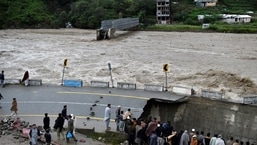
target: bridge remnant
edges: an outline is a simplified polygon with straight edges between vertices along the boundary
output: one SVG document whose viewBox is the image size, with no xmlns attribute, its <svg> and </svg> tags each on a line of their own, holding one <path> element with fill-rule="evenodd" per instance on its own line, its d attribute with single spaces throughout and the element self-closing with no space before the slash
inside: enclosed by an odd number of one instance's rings
<svg viewBox="0 0 257 145">
<path fill-rule="evenodd" d="M 109 39 L 114 37 L 114 34 L 116 30 L 126 30 L 130 28 L 132 28 L 138 25 L 139 25 L 139 18 L 122 18 L 120 19 L 104 20 L 101 22 L 101 28 L 96 30 L 96 40 Z"/>
</svg>

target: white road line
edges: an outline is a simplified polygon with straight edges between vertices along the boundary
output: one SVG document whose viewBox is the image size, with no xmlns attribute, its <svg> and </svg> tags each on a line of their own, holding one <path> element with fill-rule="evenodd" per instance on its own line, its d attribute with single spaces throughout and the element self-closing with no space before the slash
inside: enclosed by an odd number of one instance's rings
<svg viewBox="0 0 257 145">
<path fill-rule="evenodd" d="M 85 105 L 92 106 L 93 104 L 97 104 L 97 106 L 105 107 L 108 105 L 106 104 L 90 103 L 73 102 L 61 102 L 57 101 L 59 102 L 51 101 L 18 101 L 18 104 L 65 104 L 69 105 L 67 104 L 74 105 Z M 133 110 L 139 111 L 143 111 L 143 109 L 142 108 L 138 108 L 128 107 L 123 106 L 123 108 L 129 108 Z M 11 104 L 11 102 L 2 102 L 2 104 Z M 112 106 L 112 107 L 116 107 L 115 108 L 119 106 L 113 105 Z"/>
</svg>

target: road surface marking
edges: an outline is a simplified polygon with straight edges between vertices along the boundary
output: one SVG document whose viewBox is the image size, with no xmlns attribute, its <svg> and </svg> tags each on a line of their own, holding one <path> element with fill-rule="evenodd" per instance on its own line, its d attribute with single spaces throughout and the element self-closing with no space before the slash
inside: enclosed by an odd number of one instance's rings
<svg viewBox="0 0 257 145">
<path fill-rule="evenodd" d="M 104 118 L 96 117 L 86 116 L 74 116 L 78 119 L 87 119 L 89 117 L 91 121 L 92 120 L 96 120 L 103 121 Z M 41 118 L 45 117 L 45 115 L 37 114 L 19 114 L 18 118 L 19 117 L 43 117 Z M 49 115 L 47 116 L 55 118 L 56 117 L 57 119 L 58 115 Z M 0 117 L 6 117 L 10 115 L 8 114 L 6 115 L 0 115 Z M 116 121 L 113 119 L 111 119 L 111 121 Z M 15 115 L 14 117 L 16 117 Z"/>
</svg>

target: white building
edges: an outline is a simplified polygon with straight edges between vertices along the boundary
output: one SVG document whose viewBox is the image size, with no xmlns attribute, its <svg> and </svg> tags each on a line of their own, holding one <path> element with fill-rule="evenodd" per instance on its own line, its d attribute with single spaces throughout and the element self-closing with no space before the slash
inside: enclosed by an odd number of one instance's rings
<svg viewBox="0 0 257 145">
<path fill-rule="evenodd" d="M 216 6 L 216 5 L 218 1 L 219 0 L 194 0 L 194 1 L 196 5 L 196 6 L 205 7 Z"/>
<path fill-rule="evenodd" d="M 251 21 L 251 16 L 247 15 L 242 15 L 228 14 L 221 14 L 220 16 L 222 17 L 222 21 L 224 22 L 231 23 L 250 23 Z"/>
<path fill-rule="evenodd" d="M 170 4 L 169 0 L 157 0 L 156 4 L 157 8 L 156 12 L 157 22 L 159 24 L 170 24 Z"/>
</svg>

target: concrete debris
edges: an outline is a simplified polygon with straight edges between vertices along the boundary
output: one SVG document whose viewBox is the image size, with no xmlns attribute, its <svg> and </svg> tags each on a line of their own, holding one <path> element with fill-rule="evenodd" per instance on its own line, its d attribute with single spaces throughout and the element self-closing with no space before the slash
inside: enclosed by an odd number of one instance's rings
<svg viewBox="0 0 257 145">
<path fill-rule="evenodd" d="M 80 139 L 79 142 L 85 143 L 87 141 L 84 139 Z"/>
<path fill-rule="evenodd" d="M 28 133 L 29 135 L 30 127 L 29 122 L 27 122 L 18 117 L 15 119 L 8 117 L 4 117 L 6 118 L 1 118 L 0 127 L 0 133 L 2 136 L 6 136 L 11 135 L 13 136 L 14 142 L 29 142 Z M 41 140 L 40 138 L 40 142 L 44 142 L 43 138 L 43 136 Z M 39 130 L 42 130 L 42 127 L 38 126 Z"/>
</svg>

